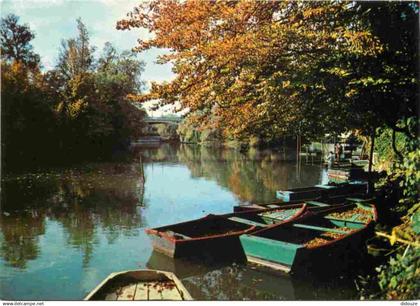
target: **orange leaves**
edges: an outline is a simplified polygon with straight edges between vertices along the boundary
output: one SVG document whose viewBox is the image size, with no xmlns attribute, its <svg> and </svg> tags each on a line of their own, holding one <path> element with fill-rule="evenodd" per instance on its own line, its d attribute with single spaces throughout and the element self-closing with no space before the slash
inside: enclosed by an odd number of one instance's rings
<svg viewBox="0 0 420 306">
<path fill-rule="evenodd" d="M 313 72 L 313 67 L 320 66 L 332 57 L 347 54 L 373 54 L 380 49 L 372 35 L 360 26 L 356 30 L 349 17 L 349 3 L 323 2 L 257 1 L 215 1 L 193 0 L 180 1 L 170 0 L 154 0 L 146 4 L 142 4 L 129 14 L 129 18 L 118 23 L 119 28 L 143 27 L 155 35 L 152 39 L 139 42 L 138 51 L 153 47 L 171 49 L 170 54 L 162 57 L 161 62 L 172 61 L 177 77 L 168 84 L 153 86 L 150 95 L 142 96 L 140 100 L 151 99 L 160 99 L 162 103 L 180 102 L 181 106 L 190 110 L 190 118 L 199 125 L 215 124 L 227 134 L 236 135 L 258 133 L 257 129 L 262 129 L 285 130 L 292 128 L 302 116 L 300 107 L 306 102 L 302 95 L 310 88 L 318 89 L 322 92 L 326 91 L 322 83 L 308 85 L 307 75 Z M 340 77 L 344 77 L 343 71 L 332 71 Z"/>
</svg>

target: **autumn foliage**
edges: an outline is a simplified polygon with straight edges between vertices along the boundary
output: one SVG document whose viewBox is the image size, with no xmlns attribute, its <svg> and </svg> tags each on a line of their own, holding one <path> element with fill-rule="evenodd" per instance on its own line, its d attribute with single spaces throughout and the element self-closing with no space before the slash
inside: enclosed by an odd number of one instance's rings
<svg viewBox="0 0 420 306">
<path fill-rule="evenodd" d="M 154 34 L 150 40 L 140 40 L 136 50 L 141 51 L 156 47 L 170 50 L 168 54 L 161 57 L 160 62 L 172 62 L 177 76 L 171 83 L 153 84 L 150 94 L 139 96 L 138 101 L 158 99 L 164 104 L 179 101 L 183 108 L 189 109 L 189 116 L 202 127 L 217 127 L 227 135 L 238 137 L 256 135 L 268 138 L 286 134 L 317 133 L 324 131 L 334 123 L 343 122 L 348 114 L 349 100 L 356 90 L 351 84 L 355 82 L 351 69 L 344 61 L 364 59 L 375 56 L 383 51 L 383 46 L 356 14 L 356 5 L 348 2 L 270 1 L 185 1 L 163 0 L 144 3 L 135 8 L 126 19 L 118 22 L 117 29 L 145 28 Z M 322 126 L 321 122 L 313 123 L 320 119 L 324 122 L 333 121 Z"/>
<path fill-rule="evenodd" d="M 40 70 L 39 57 L 34 51 L 30 41 L 35 37 L 27 25 L 21 25 L 17 16 L 9 15 L 1 20 L 0 36 L 2 53 L 1 58 L 2 79 L 1 77 L 2 169 L 6 171 L 54 163 L 60 164 L 77 160 L 105 158 L 117 151 L 126 148 L 132 139 L 139 137 L 143 123 L 145 112 L 132 104 L 126 96 L 130 94 L 139 94 L 142 83 L 139 77 L 143 69 L 143 63 L 131 52 L 119 52 L 108 42 L 98 60 L 93 55 L 95 48 L 90 45 L 88 32 L 81 20 L 77 20 L 78 37 L 62 41 L 58 62 L 56 68 L 44 72 Z"/>
</svg>

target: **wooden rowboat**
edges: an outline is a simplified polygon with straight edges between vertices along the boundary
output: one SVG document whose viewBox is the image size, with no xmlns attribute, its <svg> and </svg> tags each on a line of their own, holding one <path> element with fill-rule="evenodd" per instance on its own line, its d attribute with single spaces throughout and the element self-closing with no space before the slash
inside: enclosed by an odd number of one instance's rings
<svg viewBox="0 0 420 306">
<path fill-rule="evenodd" d="M 116 300 L 120 301 L 125 300 L 175 300 L 179 301 L 186 300 L 192 300 L 192 298 L 181 282 L 173 273 L 156 270 L 133 270 L 113 273 L 112 273 L 100 284 L 88 294 L 84 300 Z"/>
<path fill-rule="evenodd" d="M 172 257 L 207 257 L 230 258 L 244 255 L 239 241 L 238 236 L 249 233 L 268 226 L 276 225 L 282 222 L 296 218 L 305 212 L 307 206 L 301 203 L 300 204 L 286 205 L 280 208 L 266 209 L 256 211 L 233 213 L 218 215 L 211 214 L 199 219 L 189 221 L 146 230 L 146 232 L 152 240 L 154 250 L 165 254 Z"/>
<path fill-rule="evenodd" d="M 358 193 L 359 194 L 366 193 L 367 189 L 367 185 L 362 183 L 343 183 L 341 184 L 336 184 L 318 185 L 311 187 L 289 189 L 284 191 L 280 190 L 276 192 L 276 197 L 281 200 L 285 202 L 289 202 L 311 200 L 315 200 L 324 199 L 329 197 L 348 196 Z"/>
<path fill-rule="evenodd" d="M 305 203 L 308 208 L 319 207 L 327 207 L 333 205 L 337 205 L 342 204 L 346 201 L 344 197 L 339 197 L 335 198 L 322 200 L 321 199 L 302 202 L 302 201 L 285 202 L 281 201 L 276 201 L 265 203 L 255 203 L 243 205 L 237 205 L 233 207 L 233 211 L 236 212 L 254 211 L 266 209 L 275 209 L 275 208 L 279 209 L 284 207 L 287 205 L 297 204 L 301 204 Z"/>
<path fill-rule="evenodd" d="M 323 189 L 322 188 L 313 186 L 313 187 L 296 188 L 292 189 L 284 190 L 280 190 L 276 191 L 276 197 L 279 199 L 283 200 L 284 202 L 299 201 L 317 199 L 321 198 Z"/>
<path fill-rule="evenodd" d="M 328 170 L 327 174 L 329 179 L 332 179 L 337 181 L 341 181 L 346 182 L 344 181 L 358 180 L 362 180 L 367 178 L 367 174 L 362 167 L 351 166 L 347 167 L 339 166 L 341 167 L 333 167 Z"/>
<path fill-rule="evenodd" d="M 367 193 L 351 193 L 350 195 L 341 196 L 331 196 L 319 199 L 313 200 L 308 200 L 304 201 L 308 208 L 309 209 L 316 207 L 322 207 L 335 206 L 347 204 L 350 202 L 370 202 L 373 200 L 371 197 L 367 197 Z M 233 211 L 235 212 L 254 211 L 258 210 L 271 208 L 271 209 L 284 207 L 286 205 L 302 203 L 302 201 L 298 201 L 286 202 L 280 200 L 266 203 L 255 203 L 243 205 L 237 205 L 233 207 Z M 355 189 L 357 192 L 358 189 Z M 358 186 L 355 188 L 359 188 Z"/>
<path fill-rule="evenodd" d="M 326 209 L 321 212 L 313 212 L 308 210 L 298 219 L 268 228 L 264 228 L 255 232 L 241 236 L 240 240 L 248 261 L 287 272 L 291 272 L 324 269 L 329 266 L 345 264 L 345 258 L 350 259 L 361 252 L 363 243 L 366 237 L 373 233 L 373 225 L 377 218 L 376 208 L 372 205 L 365 203 L 355 203 Z"/>
</svg>

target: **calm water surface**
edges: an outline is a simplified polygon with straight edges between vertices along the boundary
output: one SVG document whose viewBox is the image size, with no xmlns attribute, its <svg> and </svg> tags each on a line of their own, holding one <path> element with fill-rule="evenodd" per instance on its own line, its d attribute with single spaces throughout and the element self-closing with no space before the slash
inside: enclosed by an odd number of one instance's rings
<svg viewBox="0 0 420 306">
<path fill-rule="evenodd" d="M 275 200 L 275 190 L 325 183 L 327 179 L 325 171 L 322 167 L 304 162 L 298 166 L 295 162 L 284 161 L 288 156 L 286 152 L 253 150 L 244 155 L 236 151 L 183 145 L 179 146 L 162 145 L 158 147 L 134 147 L 130 158 L 117 162 L 86 164 L 75 167 L 42 170 L 2 177 L 0 228 L 0 299 L 23 300 L 80 300 L 105 277 L 111 272 L 129 269 L 150 268 L 175 271 L 195 299 L 233 300 L 262 299 L 286 300 L 303 299 L 355 299 L 357 294 L 352 280 L 338 276 L 330 280 L 308 279 L 298 279 L 281 274 L 261 270 L 239 263 L 223 264 L 197 263 L 181 260 L 174 260 L 153 251 L 144 229 L 200 217 L 206 214 L 231 212 L 234 205 Z"/>
</svg>

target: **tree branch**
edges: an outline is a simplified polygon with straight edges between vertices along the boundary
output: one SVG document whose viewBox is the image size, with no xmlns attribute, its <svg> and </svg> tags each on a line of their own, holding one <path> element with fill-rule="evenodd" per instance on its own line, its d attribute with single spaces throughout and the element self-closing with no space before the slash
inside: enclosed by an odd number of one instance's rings
<svg viewBox="0 0 420 306">
<path fill-rule="evenodd" d="M 397 156 L 399 161 L 402 161 L 403 160 L 403 156 L 402 156 L 401 152 L 399 152 L 396 146 L 396 131 L 397 130 L 393 129 L 392 134 L 392 147 L 394 152 Z"/>
</svg>

